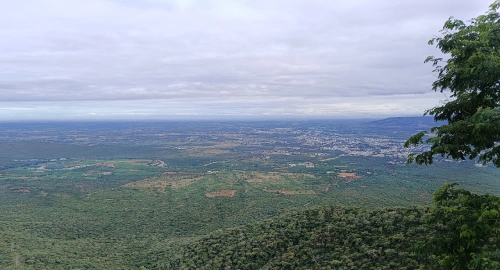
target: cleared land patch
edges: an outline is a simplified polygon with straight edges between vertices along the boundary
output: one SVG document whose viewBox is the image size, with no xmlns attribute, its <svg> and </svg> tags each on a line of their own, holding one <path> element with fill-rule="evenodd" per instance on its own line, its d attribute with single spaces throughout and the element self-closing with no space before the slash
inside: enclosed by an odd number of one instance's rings
<svg viewBox="0 0 500 270">
<path fill-rule="evenodd" d="M 113 173 L 110 171 L 104 171 L 102 172 L 94 170 L 90 170 L 85 173 L 81 175 L 85 176 L 100 175 L 110 175 Z"/>
<path fill-rule="evenodd" d="M 252 172 L 248 173 L 236 173 L 237 178 L 244 179 L 249 183 L 255 183 L 274 182 L 278 182 L 283 181 L 288 179 L 291 180 L 295 180 L 309 178 L 316 178 L 313 174 L 299 173 L 288 173 L 270 172 L 266 173 L 260 172 Z"/>
<path fill-rule="evenodd" d="M 175 174 L 182 175 L 187 175 L 202 174 L 199 172 L 186 172 L 170 171 L 166 171 L 161 173 L 164 175 L 177 175 Z"/>
<path fill-rule="evenodd" d="M 206 193 L 205 196 L 210 198 L 219 197 L 234 197 L 236 193 L 236 190 L 221 190 L 217 192 Z"/>
<path fill-rule="evenodd" d="M 14 188 L 10 190 L 12 191 L 10 192 L 19 193 L 29 193 L 32 191 L 28 188 Z"/>
<path fill-rule="evenodd" d="M 339 176 L 344 179 L 345 182 L 348 183 L 362 178 L 362 176 L 355 174 L 357 173 L 349 172 L 339 172 L 338 175 Z"/>
<path fill-rule="evenodd" d="M 181 188 L 192 184 L 196 182 L 204 179 L 204 176 L 200 176 L 194 177 L 175 174 L 162 174 L 162 175 L 144 179 L 142 180 L 125 184 L 123 187 L 132 188 L 157 188 L 164 192 L 167 187 L 174 189 Z"/>
<path fill-rule="evenodd" d="M 263 189 L 263 191 L 269 192 L 278 193 L 286 195 L 315 195 L 316 193 L 316 192 L 312 190 L 298 191 L 281 189 L 275 190 L 277 189 L 270 190 L 272 189 Z"/>
</svg>

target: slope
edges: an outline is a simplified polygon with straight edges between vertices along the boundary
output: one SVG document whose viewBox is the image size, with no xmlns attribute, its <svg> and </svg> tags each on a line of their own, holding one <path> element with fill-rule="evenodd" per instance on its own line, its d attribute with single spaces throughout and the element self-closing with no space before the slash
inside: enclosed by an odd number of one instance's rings
<svg viewBox="0 0 500 270">
<path fill-rule="evenodd" d="M 156 269 L 415 269 L 435 264 L 432 258 L 419 258 L 410 250 L 413 245 L 424 238 L 430 228 L 424 223 L 429 209 L 422 207 L 390 208 L 374 209 L 324 206 L 272 218 L 255 224 L 226 230 L 219 230 L 193 242 L 152 254 L 150 267 Z"/>
</svg>

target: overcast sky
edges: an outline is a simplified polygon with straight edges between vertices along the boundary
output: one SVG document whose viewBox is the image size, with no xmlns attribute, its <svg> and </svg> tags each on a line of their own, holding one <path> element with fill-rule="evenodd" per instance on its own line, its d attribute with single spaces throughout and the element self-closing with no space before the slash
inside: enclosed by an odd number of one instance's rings
<svg viewBox="0 0 500 270">
<path fill-rule="evenodd" d="M 430 85 L 435 79 L 431 65 L 422 62 L 429 55 L 438 55 L 439 51 L 426 42 L 437 34 L 450 15 L 465 21 L 485 13 L 493 0 L 232 0 L 18 0 L 14 1 L 0 0 L 0 120 L 35 119 L 121 119 L 134 118 L 155 119 L 201 115 L 377 117 L 411 115 L 422 115 L 424 110 L 437 105 L 446 99 L 445 95 L 433 92 Z"/>
</svg>

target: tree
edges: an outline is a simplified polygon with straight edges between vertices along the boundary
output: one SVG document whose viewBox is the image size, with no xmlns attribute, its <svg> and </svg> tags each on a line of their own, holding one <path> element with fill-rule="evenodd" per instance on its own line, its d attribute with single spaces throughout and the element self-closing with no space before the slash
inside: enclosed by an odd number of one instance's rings
<svg viewBox="0 0 500 270">
<path fill-rule="evenodd" d="M 500 4 L 495 2 L 486 14 L 470 20 L 468 24 L 452 17 L 446 21 L 441 32 L 443 36 L 434 38 L 429 41 L 430 45 L 436 45 L 442 53 L 450 57 L 446 60 L 440 57 L 429 56 L 424 62 L 431 62 L 437 75 L 437 79 L 432 85 L 433 91 L 450 91 L 450 99 L 441 106 L 435 107 L 426 111 L 424 115 L 433 115 L 435 121 L 447 121 L 447 124 L 432 128 L 430 134 L 425 130 L 410 137 L 405 144 L 405 148 L 424 143 L 424 137 L 429 134 L 426 142 L 431 144 L 430 150 L 420 153 L 411 154 L 408 158 L 409 163 L 414 162 L 421 164 L 432 164 L 434 156 L 439 155 L 456 159 L 477 159 L 484 163 L 491 161 L 500 168 L 500 15 L 497 11 Z"/>
<path fill-rule="evenodd" d="M 500 226 L 500 197 L 489 195 L 477 195 L 463 189 L 455 189 L 456 184 L 447 184 L 435 192 L 433 196 L 435 207 L 431 209 L 432 216 L 429 222 L 435 230 L 417 250 L 425 256 L 432 255 L 438 255 L 440 268 L 461 270 L 466 269 L 500 269 L 499 253 L 500 244 L 499 240 Z"/>
<path fill-rule="evenodd" d="M 500 2 L 494 2 L 486 14 L 474 18 L 467 23 L 452 17 L 446 21 L 441 31 L 442 36 L 431 39 L 428 44 L 437 46 L 442 53 L 450 57 L 446 60 L 440 57 L 429 56 L 425 61 L 432 63 L 438 75 L 432 86 L 434 91 L 450 91 L 450 98 L 443 105 L 427 110 L 425 114 L 433 115 L 435 121 L 446 121 L 446 124 L 432 128 L 430 133 L 423 131 L 412 136 L 405 142 L 405 147 L 410 147 L 425 143 L 431 144 L 430 149 L 421 153 L 413 153 L 408 156 L 407 163 L 432 164 L 435 155 L 456 159 L 475 159 L 483 163 L 492 162 L 495 166 L 500 167 L 500 15 L 497 11 L 500 7 Z M 435 227 L 435 231 L 417 250 L 424 254 L 436 254 L 439 258 L 440 269 L 500 269 L 500 198 L 492 195 L 478 195 L 462 189 L 456 189 L 454 184 L 444 186 L 433 194 L 435 207 L 431 209 L 432 217 L 429 222 Z"/>
</svg>

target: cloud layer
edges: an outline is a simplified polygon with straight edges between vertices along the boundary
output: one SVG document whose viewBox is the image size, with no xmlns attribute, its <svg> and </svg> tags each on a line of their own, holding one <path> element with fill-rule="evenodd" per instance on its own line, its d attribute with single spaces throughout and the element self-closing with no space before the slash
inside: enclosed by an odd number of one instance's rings
<svg viewBox="0 0 500 270">
<path fill-rule="evenodd" d="M 421 114 L 424 109 L 437 105 L 443 95 L 431 93 L 430 85 L 435 78 L 429 65 L 423 65 L 424 57 L 440 53 L 427 44 L 427 40 L 438 34 L 445 20 L 450 16 L 466 20 L 484 13 L 491 1 L 449 0 L 396 1 L 258 0 L 223 1 L 219 0 L 134 1 L 92 0 L 22 0 L 7 2 L 0 11 L 0 119 L 81 117 L 122 118 L 128 116 L 161 117 L 167 115 L 326 115 L 341 116 L 345 114 L 364 116 Z"/>
</svg>

